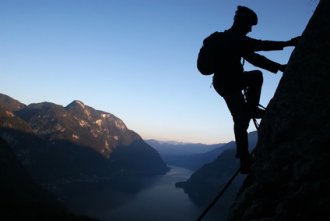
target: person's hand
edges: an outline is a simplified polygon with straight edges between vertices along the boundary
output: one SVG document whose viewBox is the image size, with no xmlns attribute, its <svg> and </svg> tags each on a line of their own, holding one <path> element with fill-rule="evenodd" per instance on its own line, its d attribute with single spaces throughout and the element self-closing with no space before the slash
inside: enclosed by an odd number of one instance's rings
<svg viewBox="0 0 330 221">
<path fill-rule="evenodd" d="M 284 72 L 287 66 L 288 65 L 280 65 L 279 67 L 279 71 Z"/>
<path fill-rule="evenodd" d="M 287 46 L 296 46 L 298 43 L 301 37 L 302 36 L 297 36 L 297 37 L 290 39 L 292 40 L 287 41 Z"/>
</svg>

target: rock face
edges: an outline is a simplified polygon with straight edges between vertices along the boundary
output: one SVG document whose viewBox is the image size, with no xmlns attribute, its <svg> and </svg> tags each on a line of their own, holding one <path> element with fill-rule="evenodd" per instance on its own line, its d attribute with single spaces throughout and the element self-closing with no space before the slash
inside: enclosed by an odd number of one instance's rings
<svg viewBox="0 0 330 221">
<path fill-rule="evenodd" d="M 330 1 L 321 0 L 314 14 L 306 28 L 299 43 L 291 57 L 286 71 L 272 100 L 269 105 L 265 116 L 261 124 L 258 143 L 256 149 L 256 160 L 253 166 L 253 171 L 247 178 L 237 197 L 236 202 L 233 206 L 228 221 L 239 221 L 252 220 L 256 221 L 299 220 L 330 220 L 329 210 L 330 206 L 330 118 L 330 28 Z"/>
</svg>

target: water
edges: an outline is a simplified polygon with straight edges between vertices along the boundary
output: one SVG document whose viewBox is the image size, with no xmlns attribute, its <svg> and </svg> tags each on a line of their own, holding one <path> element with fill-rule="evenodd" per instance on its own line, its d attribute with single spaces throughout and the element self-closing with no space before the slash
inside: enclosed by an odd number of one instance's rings
<svg viewBox="0 0 330 221">
<path fill-rule="evenodd" d="M 87 215 L 105 221 L 156 221 L 188 221 L 195 220 L 201 212 L 201 208 L 198 208 L 189 198 L 184 192 L 183 189 L 175 188 L 175 182 L 184 181 L 188 179 L 192 173 L 192 171 L 178 167 L 171 167 L 171 170 L 167 174 L 150 179 L 147 183 L 151 183 L 148 187 L 135 194 L 121 193 L 113 193 L 113 191 L 105 189 L 94 190 L 83 195 L 77 196 L 71 203 L 71 208 L 78 213 Z"/>
</svg>

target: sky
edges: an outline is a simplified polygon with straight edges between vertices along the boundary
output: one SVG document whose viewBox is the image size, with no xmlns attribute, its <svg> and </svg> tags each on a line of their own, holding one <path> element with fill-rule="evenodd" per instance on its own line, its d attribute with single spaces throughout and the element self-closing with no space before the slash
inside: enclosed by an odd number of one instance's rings
<svg viewBox="0 0 330 221">
<path fill-rule="evenodd" d="M 141 135 L 145 139 L 151 139 L 198 143 L 222 143 L 234 140 L 233 125 L 232 118 L 223 100 L 211 86 L 213 76 L 202 76 L 196 68 L 197 55 L 204 38 L 216 31 L 222 31 L 231 27 L 236 7 L 242 5 L 249 7 L 257 13 L 259 21 L 248 36 L 259 39 L 270 40 L 287 40 L 302 34 L 319 1 L 313 0 L 130 0 L 0 0 L 0 92 L 20 101 L 26 105 L 46 101 L 65 106 L 76 99 L 93 108 L 111 113 L 123 120 L 127 127 Z M 273 74 L 262 69 L 264 78 L 261 100 L 261 104 L 266 106 L 272 97 L 283 74 Z M 289 47 L 282 51 L 259 53 L 277 62 L 284 64 L 288 62 L 293 48 Z M 244 68 L 248 70 L 259 69 L 250 65 L 246 62 Z M 251 121 L 249 131 L 256 130 Z"/>
</svg>

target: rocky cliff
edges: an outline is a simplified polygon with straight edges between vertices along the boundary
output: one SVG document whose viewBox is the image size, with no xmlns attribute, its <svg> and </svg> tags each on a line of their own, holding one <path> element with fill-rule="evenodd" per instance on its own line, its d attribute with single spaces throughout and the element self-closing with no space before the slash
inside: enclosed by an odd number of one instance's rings
<svg viewBox="0 0 330 221">
<path fill-rule="evenodd" d="M 289 63 L 273 99 L 268 106 L 266 114 L 261 123 L 258 143 L 256 149 L 256 155 L 252 173 L 247 178 L 237 197 L 236 201 L 231 210 L 230 221 L 239 221 L 252 220 L 256 221 L 299 220 L 330 220 L 329 210 L 330 206 L 330 123 L 330 33 L 330 1 L 321 0 L 315 12 L 303 33 L 301 40 L 290 58 Z"/>
</svg>

